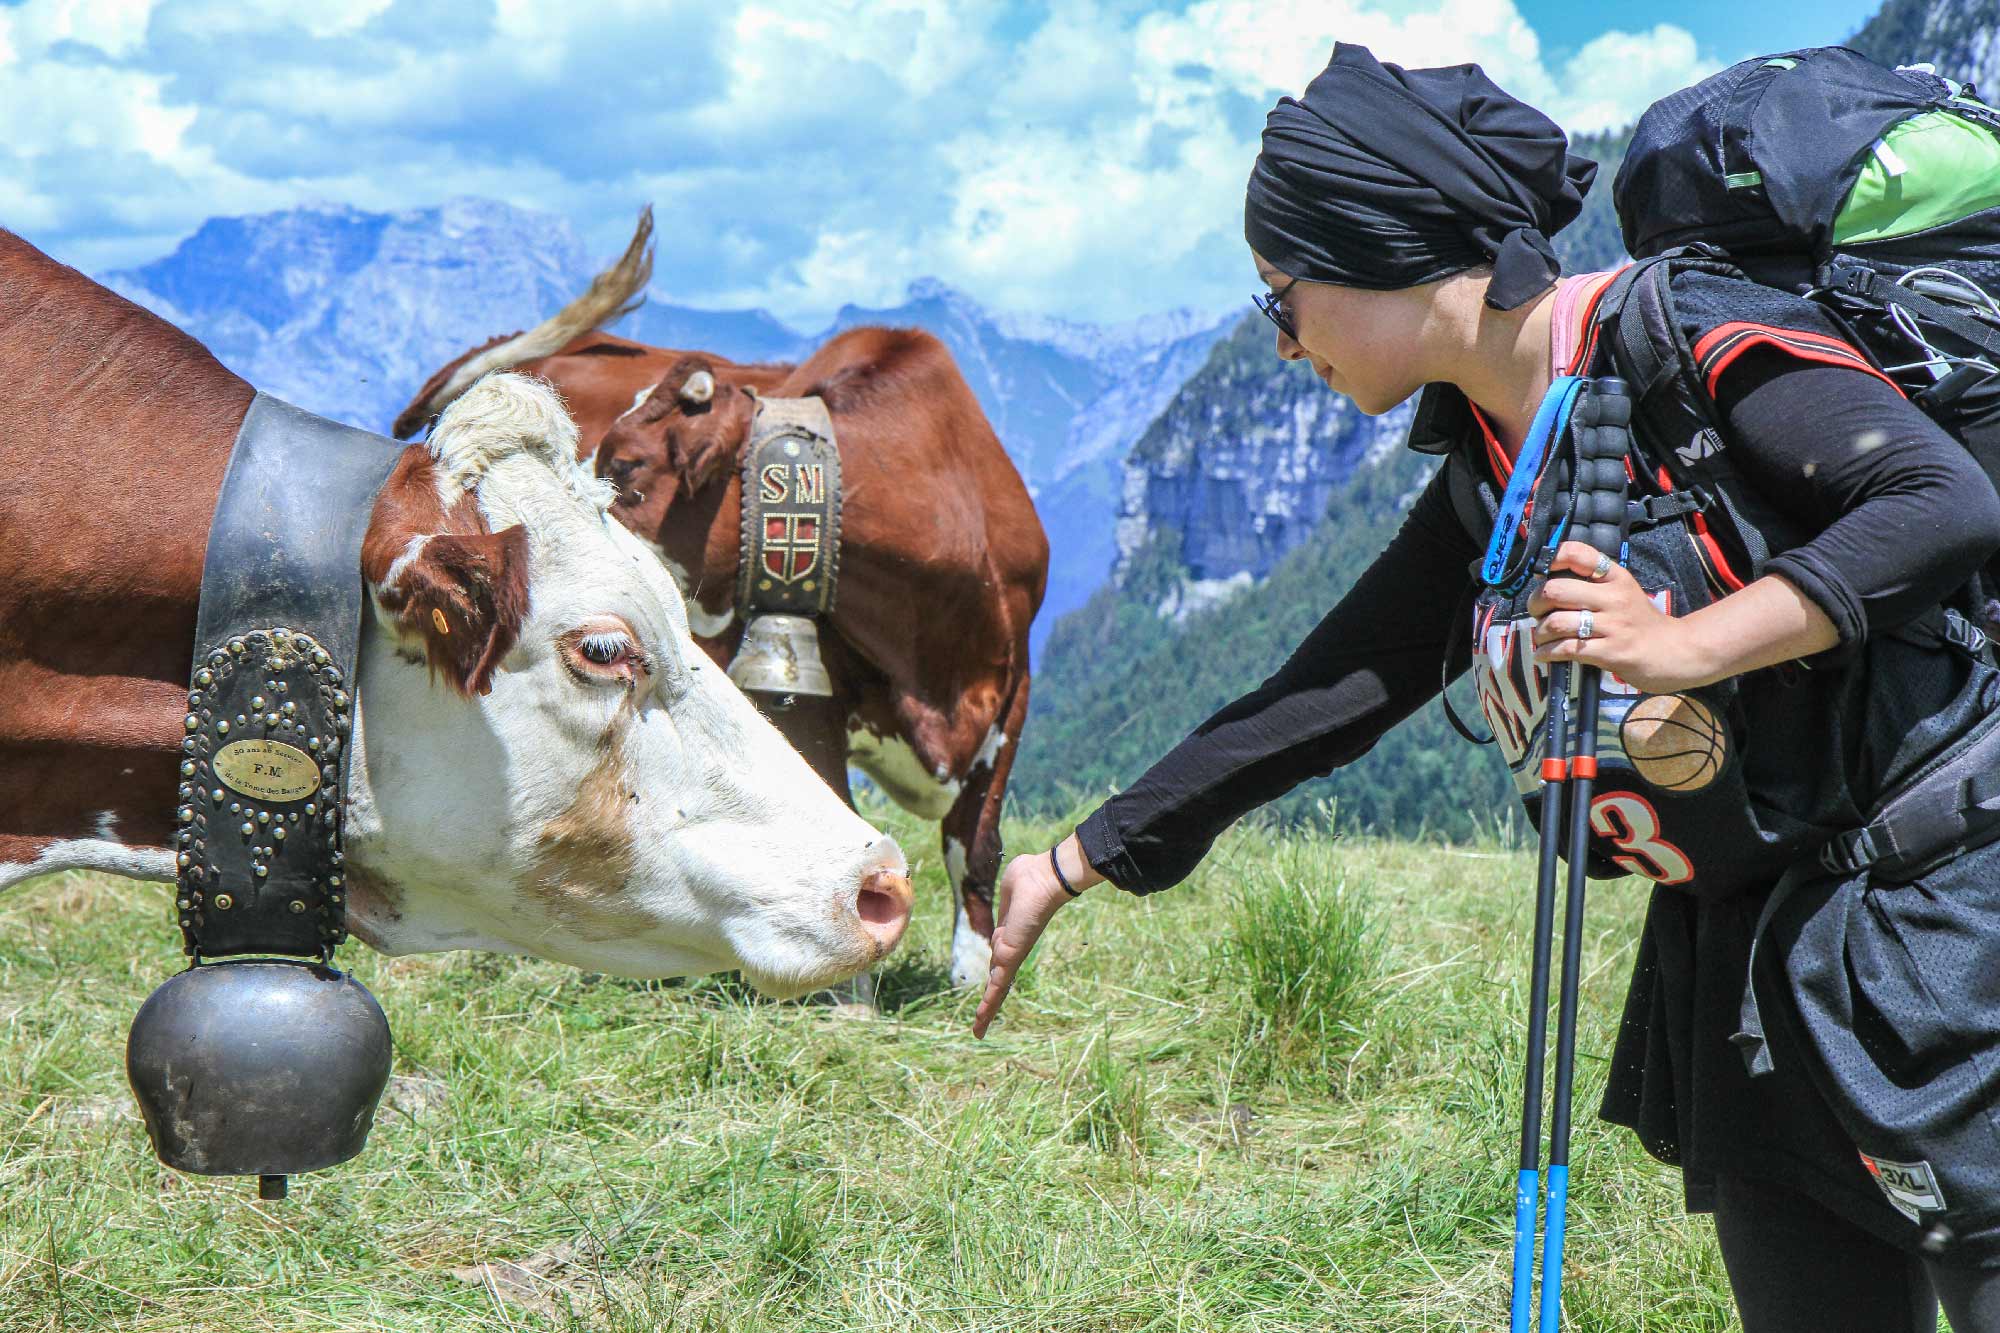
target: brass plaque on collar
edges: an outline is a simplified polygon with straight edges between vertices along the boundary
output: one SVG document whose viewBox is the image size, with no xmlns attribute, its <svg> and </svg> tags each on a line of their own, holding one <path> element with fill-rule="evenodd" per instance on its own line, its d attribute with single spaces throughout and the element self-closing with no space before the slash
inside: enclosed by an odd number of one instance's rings
<svg viewBox="0 0 2000 1333">
<path fill-rule="evenodd" d="M 296 801 L 311 795 L 320 786 L 320 767 L 312 756 L 297 748 L 274 740 L 249 739 L 234 742 L 222 747 L 213 760 L 214 771 L 224 784 L 242 794 L 269 801 Z"/>
</svg>

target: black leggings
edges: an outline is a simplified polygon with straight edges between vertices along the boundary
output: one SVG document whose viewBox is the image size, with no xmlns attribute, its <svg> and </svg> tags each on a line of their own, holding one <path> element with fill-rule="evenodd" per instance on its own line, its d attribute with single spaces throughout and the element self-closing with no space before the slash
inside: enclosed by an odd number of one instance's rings
<svg viewBox="0 0 2000 1333">
<path fill-rule="evenodd" d="M 1941 1303 L 1955 1333 L 2000 1333 L 2000 1269 L 1942 1267 L 1890 1245 L 1800 1193 L 1762 1182 L 1729 1177 L 1717 1180 L 1714 1217 L 1721 1253 L 1746 1333 L 1935 1333 Z"/>
</svg>

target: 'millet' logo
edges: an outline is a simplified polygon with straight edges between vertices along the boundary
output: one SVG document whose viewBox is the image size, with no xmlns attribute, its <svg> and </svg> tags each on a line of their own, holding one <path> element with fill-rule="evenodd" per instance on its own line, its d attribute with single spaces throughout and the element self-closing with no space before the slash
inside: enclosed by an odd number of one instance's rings
<svg viewBox="0 0 2000 1333">
<path fill-rule="evenodd" d="M 1723 442 L 1714 428 L 1703 428 L 1692 437 L 1687 444 L 1679 447 L 1675 451 L 1684 466 L 1692 466 L 1723 451 Z"/>
</svg>

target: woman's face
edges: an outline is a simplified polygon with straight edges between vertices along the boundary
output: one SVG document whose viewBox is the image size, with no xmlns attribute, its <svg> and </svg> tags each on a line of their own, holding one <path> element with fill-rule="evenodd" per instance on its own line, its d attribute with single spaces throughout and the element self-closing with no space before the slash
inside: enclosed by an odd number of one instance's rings
<svg viewBox="0 0 2000 1333">
<path fill-rule="evenodd" d="M 1420 337 L 1430 310 L 1430 284 L 1415 288 L 1381 291 L 1308 281 L 1293 282 L 1293 277 L 1253 253 L 1260 279 L 1275 293 L 1285 290 L 1284 305 L 1298 334 L 1296 340 L 1278 329 L 1275 350 L 1282 359 L 1307 361 L 1330 389 L 1348 396 L 1368 415 L 1380 415 L 1409 398 L 1426 382 L 1419 359 Z"/>
</svg>

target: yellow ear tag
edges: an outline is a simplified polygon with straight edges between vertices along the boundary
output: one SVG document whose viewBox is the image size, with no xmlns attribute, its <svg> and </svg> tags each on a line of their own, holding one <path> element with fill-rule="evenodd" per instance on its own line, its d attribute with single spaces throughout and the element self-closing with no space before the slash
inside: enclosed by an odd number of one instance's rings
<svg viewBox="0 0 2000 1333">
<path fill-rule="evenodd" d="M 448 623 L 441 610 L 434 608 L 432 612 L 432 618 L 434 626 L 441 635 L 449 635 L 450 631 Z"/>
</svg>

